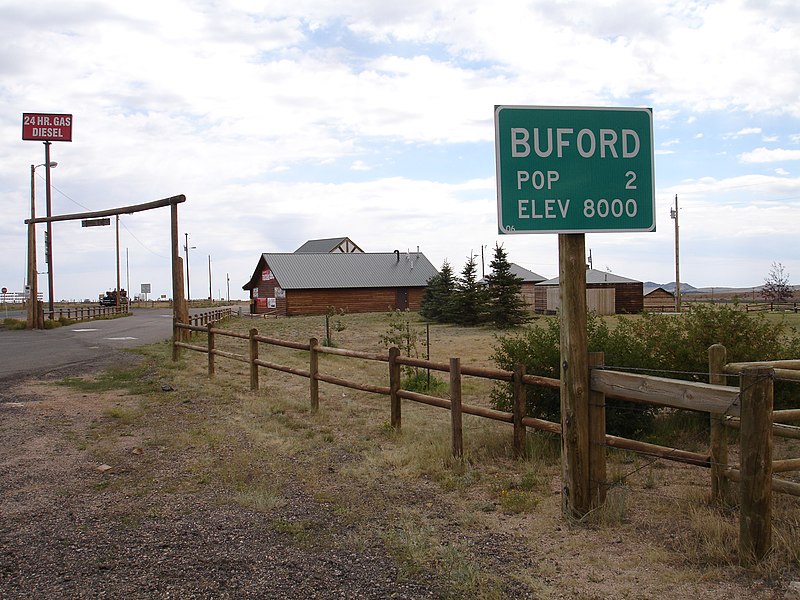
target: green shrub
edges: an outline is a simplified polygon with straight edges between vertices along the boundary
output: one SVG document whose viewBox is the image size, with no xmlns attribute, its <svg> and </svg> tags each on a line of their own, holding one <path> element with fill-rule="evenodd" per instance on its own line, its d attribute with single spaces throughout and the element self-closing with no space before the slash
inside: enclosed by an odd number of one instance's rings
<svg viewBox="0 0 800 600">
<path fill-rule="evenodd" d="M 492 358 L 501 369 L 512 370 L 516 363 L 525 364 L 526 373 L 559 379 L 560 375 L 560 330 L 558 318 L 547 319 L 542 327 L 527 327 L 517 334 L 499 338 Z M 620 361 L 633 362 L 635 367 L 646 363 L 645 349 L 639 341 L 610 329 L 602 319 L 590 314 L 587 319 L 587 328 L 589 351 L 605 351 L 607 364 L 618 365 Z M 632 436 L 649 430 L 656 413 L 655 408 L 608 398 L 606 423 L 607 431 L 615 435 Z M 526 400 L 528 415 L 557 422 L 560 422 L 560 390 L 529 385 L 526 389 Z M 511 411 L 513 400 L 511 383 L 497 383 L 491 394 L 493 405 L 500 410 Z"/>
<path fill-rule="evenodd" d="M 717 342 L 726 346 L 728 363 L 799 357 L 800 353 L 800 337 L 794 329 L 786 329 L 781 323 L 771 323 L 762 315 L 743 312 L 736 305 L 694 305 L 692 312 L 684 315 L 645 314 L 639 317 L 620 317 L 612 329 L 606 321 L 589 314 L 587 325 L 589 351 L 604 351 L 606 366 L 621 370 L 641 370 L 651 375 L 708 382 L 708 348 Z M 511 370 L 516 363 L 525 364 L 526 373 L 555 378 L 560 376 L 560 339 L 558 318 L 546 320 L 543 326 L 530 326 L 515 334 L 499 338 L 492 358 L 500 368 Z M 652 432 L 657 410 L 646 405 L 608 399 L 606 420 L 608 433 L 629 437 Z M 527 386 L 527 407 L 530 415 L 554 421 L 560 421 L 559 391 L 537 386 Z M 798 406 L 799 390 L 797 384 L 775 382 L 775 408 Z M 492 394 L 493 405 L 502 410 L 511 410 L 512 392 L 510 384 L 496 384 Z M 707 423 L 707 416 L 695 412 L 703 428 Z"/>
<path fill-rule="evenodd" d="M 12 318 L 5 318 L 3 321 L 3 328 L 10 330 L 21 330 L 27 328 L 27 322 L 23 320 L 20 320 Z"/>
<path fill-rule="evenodd" d="M 441 394 L 445 392 L 449 389 L 449 385 L 445 382 L 433 375 L 427 369 L 412 367 L 407 367 L 404 374 L 401 385 L 404 390 L 435 395 Z"/>
</svg>

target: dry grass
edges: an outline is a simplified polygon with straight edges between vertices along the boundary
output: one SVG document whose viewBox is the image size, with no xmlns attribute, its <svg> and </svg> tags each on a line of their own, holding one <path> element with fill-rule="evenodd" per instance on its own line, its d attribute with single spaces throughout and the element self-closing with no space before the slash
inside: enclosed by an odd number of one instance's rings
<svg viewBox="0 0 800 600">
<path fill-rule="evenodd" d="M 708 506 L 709 474 L 704 469 L 654 461 L 622 452 L 609 452 L 609 479 L 615 483 L 605 504 L 582 523 L 565 522 L 560 511 L 559 439 L 530 432 L 526 459 L 513 459 L 511 426 L 464 415 L 464 457 L 456 460 L 451 455 L 448 412 L 404 401 L 402 433 L 390 429 L 388 398 L 321 383 L 319 413 L 310 411 L 309 382 L 305 378 L 261 369 L 260 391 L 250 392 L 248 365 L 218 357 L 216 380 L 206 379 L 206 355 L 187 351 L 177 365 L 170 362 L 166 343 L 146 351 L 158 366 L 149 372 L 154 384 L 168 382 L 177 392 L 151 395 L 129 410 L 116 409 L 107 416 L 121 427 L 135 420 L 150 447 L 180 458 L 181 470 L 138 482 L 141 489 L 157 487 L 172 491 L 215 489 L 222 501 L 233 501 L 266 513 L 301 499 L 334 507 L 338 522 L 347 524 L 344 533 L 312 520 L 274 521 L 302 545 L 346 544 L 354 548 L 379 541 L 395 555 L 404 577 L 413 578 L 424 572 L 444 583 L 453 598 L 560 597 L 680 598 L 713 597 L 746 598 L 765 585 L 782 586 L 787 578 L 800 577 L 798 500 L 785 497 L 776 500 L 776 551 L 751 575 L 738 570 L 736 555 L 736 516 Z M 431 360 L 443 362 L 459 356 L 463 365 L 491 367 L 495 331 L 431 325 Z M 261 335 L 301 342 L 325 336 L 324 316 L 286 319 L 230 320 L 221 327 L 243 331 L 255 326 Z M 374 352 L 384 350 L 379 338 L 388 324 L 385 315 L 344 315 L 345 330 L 332 333 L 337 347 Z M 320 372 L 365 383 L 388 385 L 387 364 L 323 354 Z M 307 352 L 261 346 L 261 359 L 307 369 Z M 490 381 L 470 378 L 464 384 L 465 403 L 489 406 Z M 246 341 L 217 336 L 216 348 L 244 354 Z M 192 343 L 203 344 L 202 334 Z"/>
</svg>

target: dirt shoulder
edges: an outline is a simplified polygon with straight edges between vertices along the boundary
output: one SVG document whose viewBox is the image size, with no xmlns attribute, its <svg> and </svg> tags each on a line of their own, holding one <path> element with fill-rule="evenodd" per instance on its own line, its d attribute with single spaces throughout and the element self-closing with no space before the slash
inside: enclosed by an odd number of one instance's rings
<svg viewBox="0 0 800 600">
<path fill-rule="evenodd" d="M 266 515 L 227 500 L 215 489 L 186 491 L 165 489 L 166 484 L 185 475 L 182 457 L 159 455 L 143 431 L 117 432 L 100 453 L 96 441 L 111 408 L 133 402 L 116 391 L 91 395 L 60 386 L 26 381 L 4 391 L 0 400 L 0 486 L 2 501 L 0 524 L 0 597 L 5 598 L 167 598 L 417 598 L 438 596 L 435 586 L 413 581 L 400 582 L 393 561 L 381 546 L 353 550 L 331 547 L 323 551 L 298 545 L 290 533 L 278 531 L 272 526 L 278 514 Z M 330 507 L 303 496 L 301 489 L 286 489 L 287 501 L 279 512 L 284 521 L 312 519 L 330 524 L 337 521 Z M 150 485 L 142 489 L 140 481 L 128 490 L 125 479 L 141 478 L 140 470 L 147 470 Z"/>
<path fill-rule="evenodd" d="M 524 487 L 534 468 L 509 461 L 503 448 L 493 458 L 475 446 L 470 464 L 445 465 L 448 440 L 421 432 L 431 413 L 407 411 L 408 429 L 401 437 L 387 431 L 385 401 L 324 386 L 322 411 L 310 415 L 297 380 L 270 375 L 261 392 L 204 381 L 192 367 L 164 371 L 163 365 L 139 370 L 136 383 L 146 394 L 119 388 L 96 392 L 33 379 L 8 384 L 0 394 L 0 598 L 555 598 L 783 598 L 789 579 L 765 580 L 722 564 L 693 564 L 682 554 L 686 538 L 672 518 L 656 514 L 673 502 L 665 485 L 663 497 L 640 502 L 631 497 L 624 522 L 608 528 L 566 523 L 561 516 L 557 469 L 535 472 L 535 485 Z M 532 502 L 518 511 L 505 509 L 502 500 L 514 489 Z M 467 421 L 466 433 L 485 448 L 485 431 Z M 247 381 L 235 367 L 223 367 L 218 379 Z M 420 443 L 427 449 L 410 451 L 409 446 Z M 420 456 L 434 456 L 431 467 Z"/>
</svg>

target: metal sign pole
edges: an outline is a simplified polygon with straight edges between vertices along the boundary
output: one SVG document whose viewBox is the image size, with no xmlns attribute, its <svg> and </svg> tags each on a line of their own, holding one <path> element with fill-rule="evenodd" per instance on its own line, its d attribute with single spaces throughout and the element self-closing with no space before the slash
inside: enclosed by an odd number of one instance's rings
<svg viewBox="0 0 800 600">
<path fill-rule="evenodd" d="M 46 257 L 48 276 L 48 308 L 50 315 L 52 319 L 54 312 L 54 292 L 52 251 L 53 245 L 52 226 L 52 222 L 48 221 L 46 227 L 47 244 L 46 245 Z M 51 173 L 50 150 L 51 142 L 45 140 L 45 158 L 46 180 L 46 215 L 48 219 L 52 216 L 51 199 Z"/>
</svg>

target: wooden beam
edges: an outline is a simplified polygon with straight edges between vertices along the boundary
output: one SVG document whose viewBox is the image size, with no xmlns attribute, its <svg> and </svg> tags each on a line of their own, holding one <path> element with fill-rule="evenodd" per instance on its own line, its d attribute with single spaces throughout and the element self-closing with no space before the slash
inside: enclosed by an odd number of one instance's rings
<svg viewBox="0 0 800 600">
<path fill-rule="evenodd" d="M 740 406 L 738 399 L 739 392 L 737 388 L 636 374 L 594 369 L 591 375 L 591 389 L 605 393 L 609 397 L 639 402 L 647 404 L 735 416 L 739 416 Z"/>
<path fill-rule="evenodd" d="M 739 495 L 740 499 L 739 561 L 741 567 L 749 567 L 765 558 L 771 549 L 772 515 L 772 444 L 773 372 L 772 367 L 747 367 L 742 371 L 741 384 L 742 410 L 740 436 L 741 446 L 741 459 Z"/>
<path fill-rule="evenodd" d="M 452 435 L 452 454 L 454 458 L 463 458 L 463 445 L 462 402 L 461 371 L 459 358 L 450 358 L 450 373 L 450 398 L 451 404 L 450 408 Z"/>
<path fill-rule="evenodd" d="M 77 220 L 135 213 L 167 206 L 172 206 L 186 201 L 185 195 L 179 195 L 150 202 L 141 204 L 89 212 L 33 218 L 24 220 L 26 224 L 35 223 L 42 223 L 73 220 Z"/>
<path fill-rule="evenodd" d="M 562 482 L 562 513 L 569 518 L 583 518 L 591 509 L 589 473 L 589 427 L 588 416 L 589 392 L 588 347 L 586 294 L 585 234 L 559 234 L 559 282 L 561 310 L 560 315 L 560 381 L 562 436 L 561 440 L 562 456 L 561 460 Z"/>
</svg>

